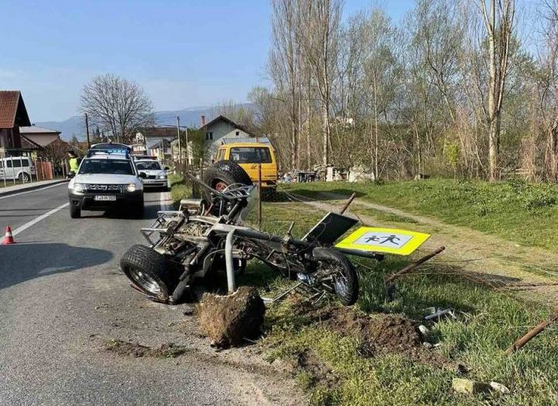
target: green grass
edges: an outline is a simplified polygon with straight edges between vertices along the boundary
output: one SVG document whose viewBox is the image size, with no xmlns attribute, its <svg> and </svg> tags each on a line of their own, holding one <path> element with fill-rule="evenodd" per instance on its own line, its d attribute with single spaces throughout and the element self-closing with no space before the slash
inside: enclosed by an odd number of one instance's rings
<svg viewBox="0 0 558 406">
<path fill-rule="evenodd" d="M 182 199 L 191 197 L 192 193 L 192 189 L 190 185 L 184 183 L 182 176 L 177 174 L 172 174 L 168 176 L 169 184 L 171 191 L 171 196 L 173 203 L 177 203 Z"/>
<path fill-rule="evenodd" d="M 476 230 L 492 234 L 525 246 L 535 246 L 555 250 L 558 231 L 558 186 L 547 184 L 531 184 L 518 180 L 496 183 L 435 179 L 433 180 L 380 183 L 352 183 L 340 182 L 293 184 L 285 186 L 288 191 L 316 198 L 316 192 L 333 192 L 347 196 L 355 190 L 363 200 L 405 210 L 411 213 L 431 216 L 450 224 L 469 227 Z"/>
<path fill-rule="evenodd" d="M 310 349 L 335 377 L 335 385 L 314 379 L 311 371 L 298 370 L 297 382 L 310 393 L 311 403 L 315 405 L 558 405 L 558 335 L 555 328 L 549 328 L 521 350 L 509 357 L 503 353 L 513 341 L 550 314 L 548 309 L 451 275 L 443 264 L 430 264 L 427 273 L 419 273 L 400 279 L 394 301 L 387 303 L 382 278 L 406 265 L 413 258 L 391 257 L 380 263 L 354 258 L 361 284 L 360 297 L 357 307 L 367 313 L 381 312 L 400 313 L 416 320 L 421 320 L 422 309 L 430 306 L 451 307 L 462 312 L 457 320 L 446 320 L 430 326 L 434 342 L 440 342 L 441 346 L 435 351 L 455 362 L 464 363 L 470 370 L 466 377 L 486 382 L 497 381 L 510 388 L 511 393 L 507 395 L 491 395 L 487 397 L 457 395 L 451 389 L 451 379 L 458 376 L 455 371 L 435 367 L 410 360 L 399 354 L 386 354 L 364 359 L 358 355 L 359 338 L 348 335 L 342 335 L 310 321 L 303 315 L 294 315 L 289 300 L 271 307 L 266 315 L 268 333 L 263 342 L 269 361 L 278 358 L 295 363 L 297 355 Z M 264 204 L 264 229 L 275 232 L 286 229 L 291 220 L 297 220 L 294 236 L 301 236 L 323 213 L 296 204 L 290 205 Z M 261 286 L 269 286 L 271 296 L 290 283 L 278 277 L 261 264 L 253 263 L 239 282 Z"/>
</svg>

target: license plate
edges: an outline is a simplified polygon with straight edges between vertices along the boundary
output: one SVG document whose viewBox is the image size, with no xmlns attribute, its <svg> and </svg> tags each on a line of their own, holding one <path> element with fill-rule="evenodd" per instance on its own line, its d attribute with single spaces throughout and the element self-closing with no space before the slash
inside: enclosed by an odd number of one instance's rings
<svg viewBox="0 0 558 406">
<path fill-rule="evenodd" d="M 96 195 L 94 198 L 95 201 L 116 201 L 116 196 L 106 195 Z"/>
</svg>

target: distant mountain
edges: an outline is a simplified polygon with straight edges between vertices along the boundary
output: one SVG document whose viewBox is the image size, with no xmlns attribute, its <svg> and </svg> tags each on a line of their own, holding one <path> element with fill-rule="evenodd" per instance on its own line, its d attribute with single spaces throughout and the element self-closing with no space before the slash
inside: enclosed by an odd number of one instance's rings
<svg viewBox="0 0 558 406">
<path fill-rule="evenodd" d="M 208 122 L 217 115 L 215 107 L 206 107 L 200 106 L 174 111 L 165 111 L 155 112 L 155 117 L 156 125 L 163 126 L 176 126 L 176 117 L 179 116 L 181 125 L 188 126 L 199 127 L 201 122 L 201 116 L 206 115 L 206 122 Z M 85 125 L 83 116 L 74 116 L 64 121 L 36 122 L 34 125 L 54 130 L 60 131 L 62 140 L 70 141 L 74 134 L 81 140 L 85 140 Z M 90 131 L 93 132 L 94 127 L 90 125 Z M 247 104 L 241 106 L 249 106 Z"/>
</svg>

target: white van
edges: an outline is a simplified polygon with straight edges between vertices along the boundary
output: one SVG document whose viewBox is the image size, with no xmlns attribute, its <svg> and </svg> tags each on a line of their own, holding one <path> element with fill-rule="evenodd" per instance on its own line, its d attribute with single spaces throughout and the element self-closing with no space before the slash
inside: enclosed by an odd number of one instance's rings
<svg viewBox="0 0 558 406">
<path fill-rule="evenodd" d="M 32 176 L 36 176 L 36 169 L 32 161 L 29 157 L 7 157 L 5 158 L 0 158 L 0 182 L 4 179 L 9 180 L 18 180 L 24 182 L 31 182 Z"/>
</svg>

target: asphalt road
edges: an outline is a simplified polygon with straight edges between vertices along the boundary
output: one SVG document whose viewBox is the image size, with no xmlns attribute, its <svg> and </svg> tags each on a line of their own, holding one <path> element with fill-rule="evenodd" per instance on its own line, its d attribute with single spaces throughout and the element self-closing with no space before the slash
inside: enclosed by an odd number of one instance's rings
<svg viewBox="0 0 558 406">
<path fill-rule="evenodd" d="M 68 213 L 66 184 L 32 192 L 0 198 L 0 228 L 10 224 L 17 232 L 15 245 L 0 246 L 0 405 L 194 405 L 235 404 L 250 405 L 273 404 L 301 404 L 289 389 L 291 384 L 281 381 L 262 366 L 261 370 L 245 363 L 246 353 L 237 358 L 233 352 L 223 356 L 214 354 L 205 339 L 199 337 L 193 317 L 183 316 L 184 306 L 171 307 L 149 302 L 129 287 L 126 279 L 117 268 L 120 257 L 133 244 L 143 242 L 138 228 L 148 225 L 168 196 L 157 193 L 146 193 L 146 214 L 144 220 L 132 220 L 97 212 L 83 212 L 85 218 L 72 220 Z M 192 351 L 175 359 L 137 358 L 106 351 L 106 343 L 116 339 L 152 346 L 170 342 L 185 346 Z"/>
</svg>

